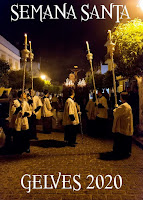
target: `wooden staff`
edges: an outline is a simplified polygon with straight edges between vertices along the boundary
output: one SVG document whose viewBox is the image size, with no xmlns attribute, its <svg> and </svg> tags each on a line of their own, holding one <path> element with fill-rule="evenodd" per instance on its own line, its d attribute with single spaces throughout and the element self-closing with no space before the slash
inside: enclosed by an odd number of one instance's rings
<svg viewBox="0 0 143 200">
<path fill-rule="evenodd" d="M 87 58 L 89 61 L 91 69 L 92 77 L 94 90 L 96 101 L 97 102 L 98 101 L 96 91 L 96 87 L 94 75 L 93 67 L 92 62 L 93 58 L 93 54 L 91 52 L 90 54 L 89 44 L 87 40 L 86 43 L 87 47 L 88 55 L 87 53 Z"/>
</svg>

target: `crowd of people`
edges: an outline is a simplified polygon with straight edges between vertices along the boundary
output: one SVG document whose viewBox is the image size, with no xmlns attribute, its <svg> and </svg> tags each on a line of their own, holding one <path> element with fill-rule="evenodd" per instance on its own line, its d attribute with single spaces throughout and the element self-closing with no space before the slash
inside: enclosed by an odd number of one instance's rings
<svg viewBox="0 0 143 200">
<path fill-rule="evenodd" d="M 22 92 L 22 90 L 18 91 L 12 90 L 10 95 L 5 95 L 5 97 L 2 93 L 1 99 L 3 100 L 0 106 L 0 127 L 2 127 L 2 131 L 6 134 L 6 142 L 8 142 L 8 146 L 10 141 L 12 141 L 13 152 L 16 153 L 20 153 L 20 154 L 24 152 L 29 153 L 30 151 L 30 142 L 28 142 L 32 139 L 38 140 L 36 127 L 37 123 L 37 119 L 41 119 L 42 117 L 43 133 L 50 134 L 52 131 L 52 118 L 55 118 L 55 122 L 57 119 L 56 111 L 60 111 L 64 108 L 62 107 L 63 103 L 61 97 L 56 97 L 58 96 L 54 95 L 50 99 L 48 90 L 44 90 L 43 94 L 40 96 L 36 95 L 34 91 L 30 88 L 27 92 Z"/>
<path fill-rule="evenodd" d="M 74 89 L 69 89 L 68 93 L 68 98 L 64 101 L 62 96 L 52 95 L 50 98 L 48 90 L 44 90 L 43 96 L 37 96 L 34 91 L 30 88 L 27 93 L 20 91 L 16 92 L 12 92 L 12 98 L 10 98 L 9 112 L 7 117 L 5 114 L 3 118 L 1 115 L 1 119 L 0 128 L 1 126 L 6 135 L 6 138 L 12 140 L 13 153 L 20 153 L 20 154 L 24 152 L 29 153 L 30 151 L 30 140 L 33 139 L 38 140 L 36 127 L 37 121 L 42 116 L 43 133 L 48 134 L 52 133 L 53 127 L 53 117 L 55 120 L 55 124 L 60 123 L 64 128 L 64 138 L 65 144 L 72 147 L 76 147 L 76 137 L 80 127 L 81 119 L 86 121 L 86 127 L 84 132 L 95 137 L 101 137 L 107 134 L 108 130 L 109 109 L 110 105 L 109 96 L 107 92 L 103 93 L 102 89 L 98 89 L 97 98 L 95 98 L 95 94 L 93 94 L 93 98 L 88 101 L 83 111 L 80 106 L 75 95 Z M 117 158 L 129 157 L 131 154 L 131 150 L 133 130 L 133 118 L 132 109 L 130 103 L 130 92 L 122 92 L 120 95 L 120 100 L 121 104 L 116 108 L 114 108 L 113 113 L 114 118 L 113 123 L 112 131 L 114 134 L 114 142 L 113 146 L 112 157 L 119 157 Z M 60 114 L 60 121 L 58 121 L 59 112 Z M 4 99 L 9 97 L 5 94 Z M 86 113 L 86 117 L 84 116 L 84 112 Z M 7 119 L 9 122 L 7 127 Z M 3 112 L 4 113 L 6 112 L 5 108 Z"/>
</svg>

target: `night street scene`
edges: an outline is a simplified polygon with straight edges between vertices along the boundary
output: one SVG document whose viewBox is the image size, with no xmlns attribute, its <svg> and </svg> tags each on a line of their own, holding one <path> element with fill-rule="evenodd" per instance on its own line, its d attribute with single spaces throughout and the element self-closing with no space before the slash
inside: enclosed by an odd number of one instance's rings
<svg viewBox="0 0 143 200">
<path fill-rule="evenodd" d="M 1 0 L 0 5 L 0 124 L 0 200 L 143 200 L 143 90 L 143 0 L 83 0 L 79 1 L 73 0 L 66 1 L 60 0 Z"/>
</svg>

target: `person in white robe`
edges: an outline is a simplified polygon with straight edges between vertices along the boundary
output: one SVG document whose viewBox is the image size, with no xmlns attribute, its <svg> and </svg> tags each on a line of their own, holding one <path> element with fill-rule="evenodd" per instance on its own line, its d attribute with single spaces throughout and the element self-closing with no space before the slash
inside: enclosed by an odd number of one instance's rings
<svg viewBox="0 0 143 200">
<path fill-rule="evenodd" d="M 97 107 L 95 105 L 96 101 L 95 98 L 95 94 L 93 94 L 93 99 L 90 99 L 87 104 L 85 110 L 86 108 L 87 116 L 87 133 L 90 135 L 94 136 L 94 134 L 95 130 L 94 132 L 95 126 L 95 121 L 97 114 Z"/>
<path fill-rule="evenodd" d="M 99 89 L 98 92 L 98 100 L 95 105 L 96 107 L 97 105 L 98 109 L 96 119 L 96 127 L 97 125 L 96 131 L 96 135 L 102 136 L 106 136 L 107 132 L 106 134 L 107 125 L 108 113 L 108 108 L 107 99 L 103 96 L 102 91 L 102 89 Z"/>
<path fill-rule="evenodd" d="M 120 101 L 121 99 L 122 103 L 119 107 L 115 108 L 113 112 L 114 118 L 113 124 L 112 131 L 114 134 L 114 140 L 113 151 L 115 156 L 123 158 L 125 157 L 129 157 L 131 154 L 132 139 L 133 131 L 133 117 L 132 110 L 131 106 L 127 103 L 128 97 L 128 93 L 126 92 L 122 92 L 120 96 Z"/>
<path fill-rule="evenodd" d="M 32 139 L 36 139 L 36 140 L 38 139 L 37 135 L 36 126 L 36 121 L 37 123 L 36 119 L 39 113 L 42 106 L 42 104 L 41 100 L 38 96 L 34 95 L 35 92 L 31 90 L 33 89 L 29 88 L 29 93 L 28 97 L 27 97 L 30 108 L 30 109 L 32 113 L 31 117 L 28 118 L 29 123 L 29 127 L 30 137 Z"/>
<path fill-rule="evenodd" d="M 49 94 L 48 90 L 44 90 L 45 97 L 44 95 L 43 100 L 43 129 L 44 133 L 49 134 L 51 134 L 52 130 L 52 116 L 53 118 L 52 108 L 49 98 Z"/>
<path fill-rule="evenodd" d="M 25 99 L 26 99 L 26 95 L 24 92 L 22 97 L 22 91 L 19 91 L 18 94 L 18 99 L 14 100 L 12 105 L 11 110 L 12 114 L 15 115 L 15 119 L 14 123 L 15 133 L 13 138 L 14 142 L 15 149 L 20 153 L 24 152 L 24 151 L 28 153 L 30 152 L 29 133 L 28 131 L 29 129 L 28 117 L 32 116 L 31 115 L 31 111 L 29 105 Z"/>
<path fill-rule="evenodd" d="M 67 141 L 69 146 L 74 147 L 75 147 L 76 141 L 76 137 L 78 129 L 79 121 L 79 119 L 76 105 L 73 99 L 74 99 L 75 93 L 73 89 L 70 89 L 69 92 L 69 97 L 66 101 L 64 109 L 63 118 L 63 124 L 65 127 L 65 131 L 64 140 Z"/>
</svg>

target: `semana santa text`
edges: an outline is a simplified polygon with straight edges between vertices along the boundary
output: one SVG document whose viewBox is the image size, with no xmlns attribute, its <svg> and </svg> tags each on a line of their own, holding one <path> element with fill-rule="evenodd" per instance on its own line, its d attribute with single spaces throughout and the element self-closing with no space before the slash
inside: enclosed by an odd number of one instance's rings
<svg viewBox="0 0 143 200">
<path fill-rule="evenodd" d="M 100 20 L 104 20 L 108 17 L 111 19 L 115 18 L 116 19 L 116 23 L 119 23 L 121 19 L 126 18 L 126 19 L 130 19 L 129 13 L 126 5 L 117 5 L 113 3 L 109 4 L 109 8 L 108 8 L 104 5 L 92 5 L 92 7 L 89 3 L 81 6 L 80 11 L 76 10 L 73 5 L 69 5 L 65 2 L 62 6 L 56 5 L 51 5 L 53 6 L 47 5 L 41 5 L 37 6 L 33 5 L 19 5 L 18 3 L 11 6 L 11 22 L 21 20 L 39 20 L 40 22 L 44 22 L 44 20 L 53 20 L 64 19 L 68 20 L 72 19 L 77 20 L 80 12 L 80 18 L 81 22 L 95 19 Z"/>
</svg>

